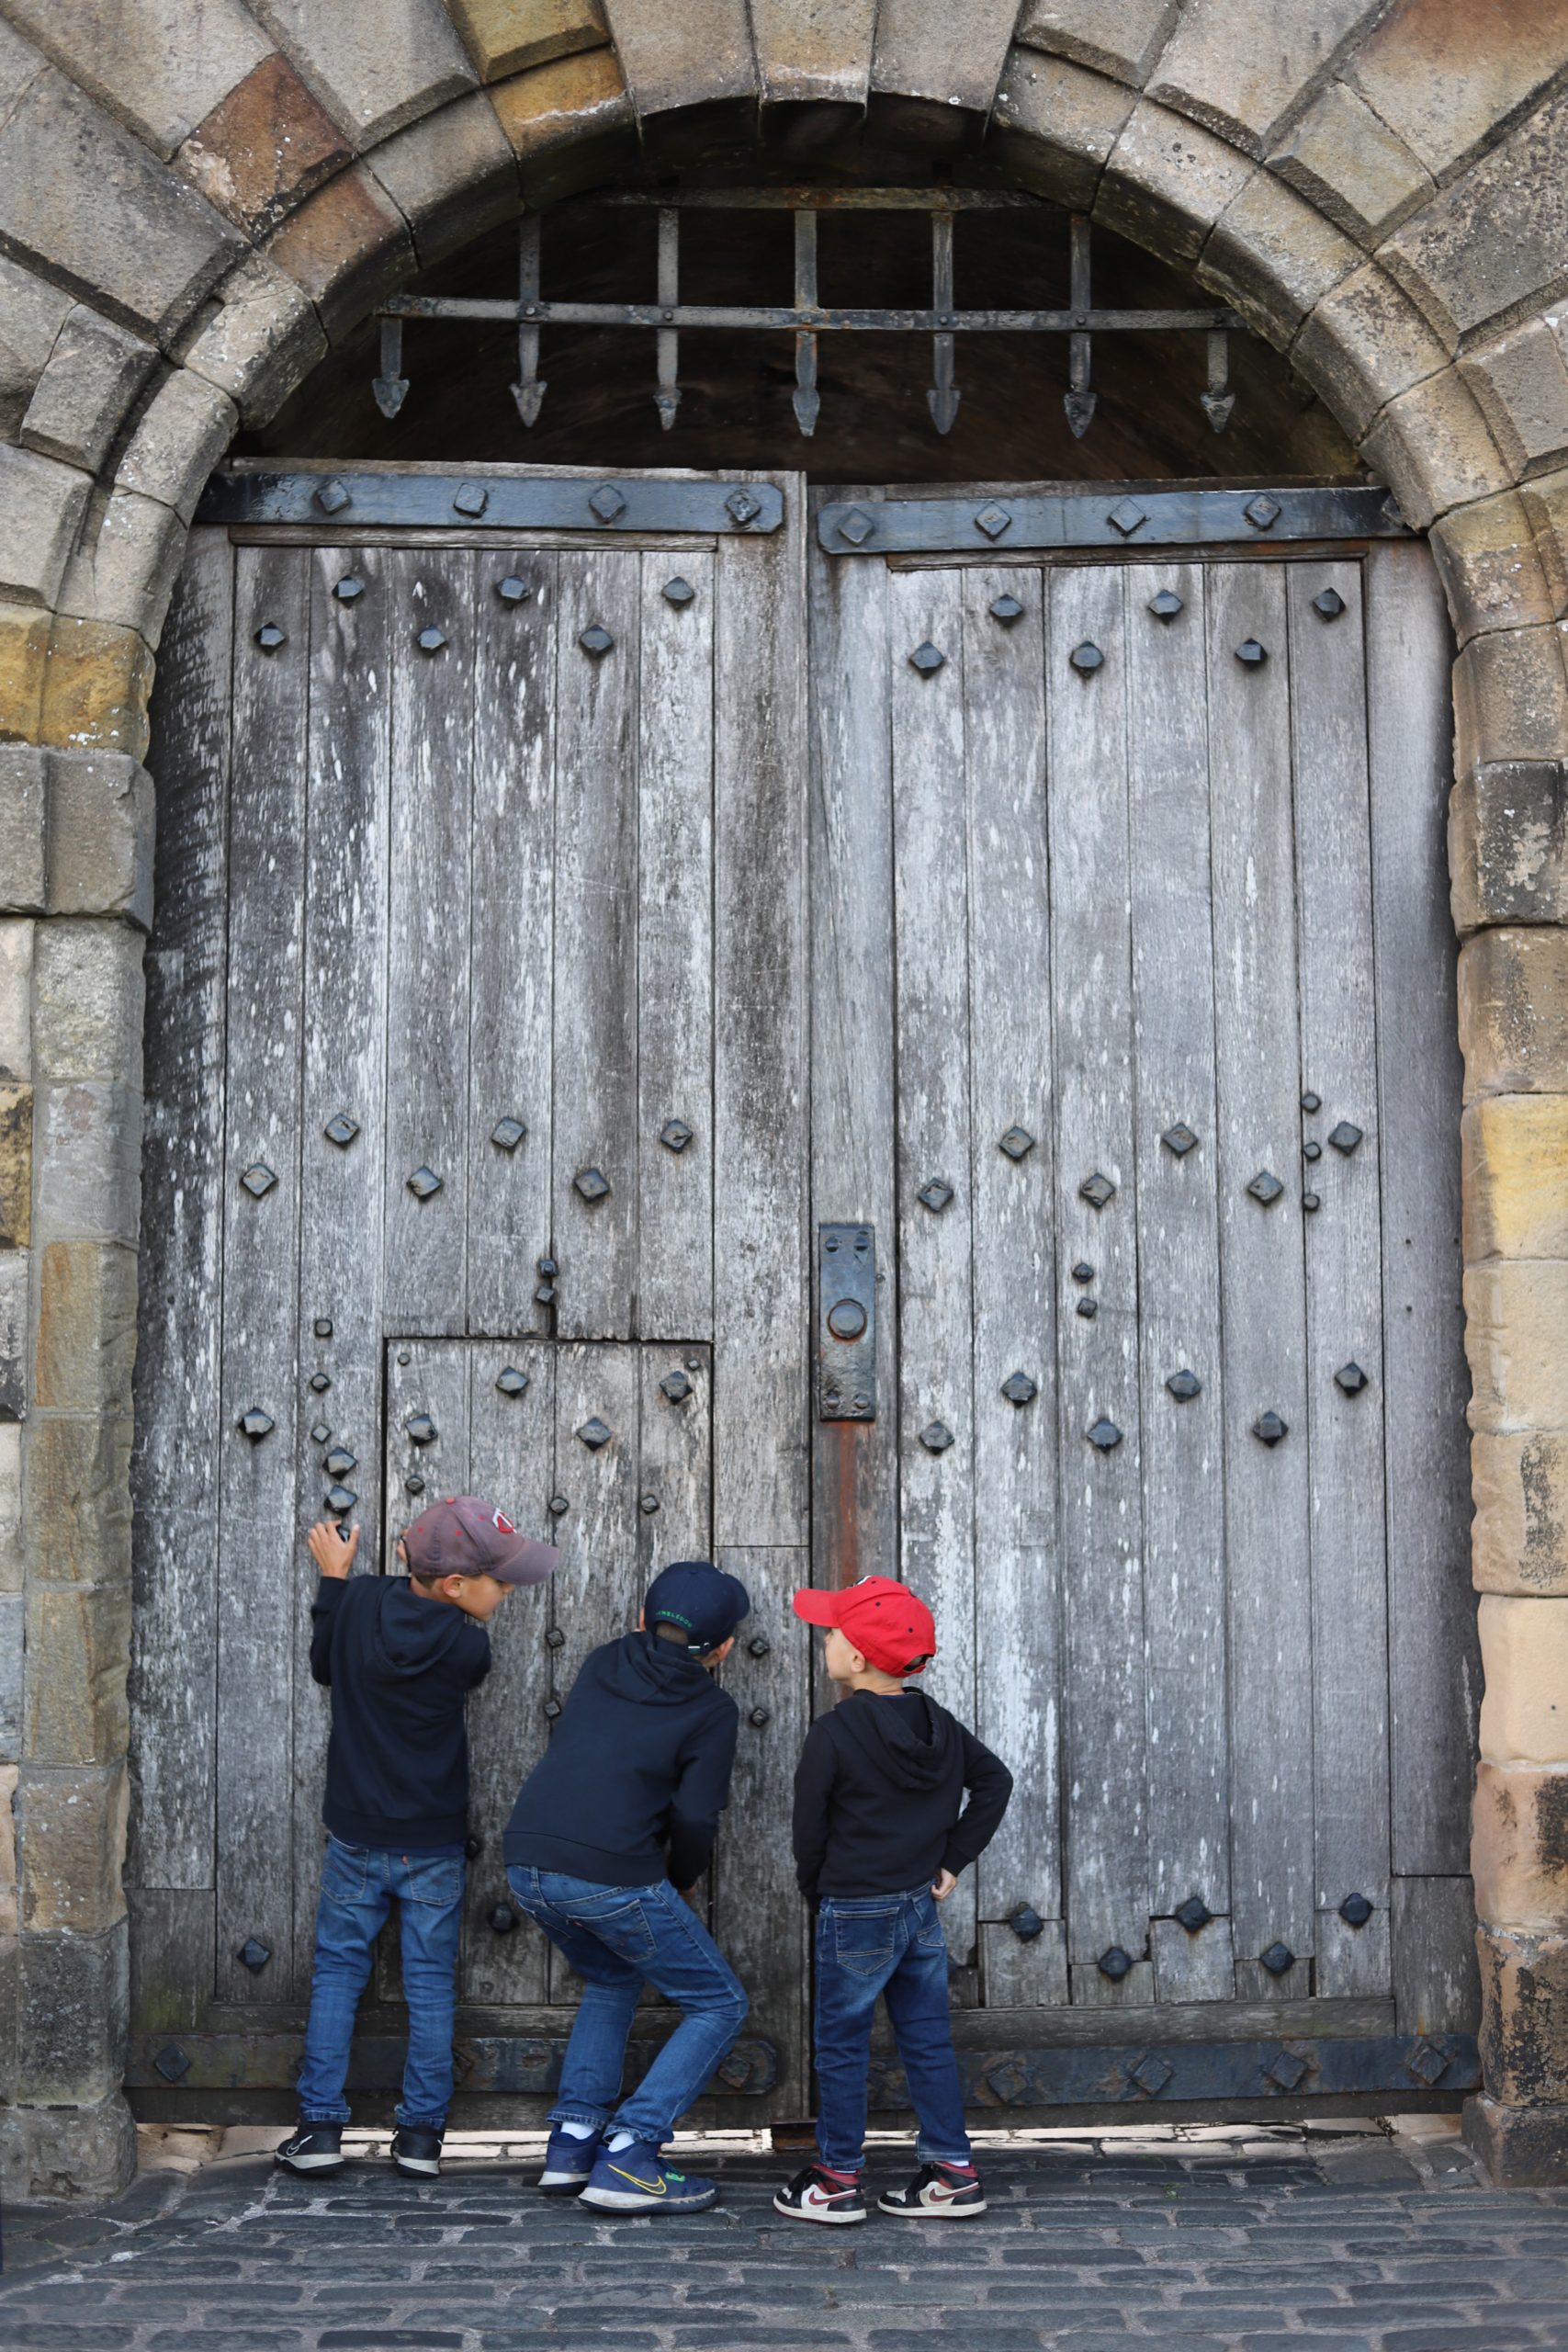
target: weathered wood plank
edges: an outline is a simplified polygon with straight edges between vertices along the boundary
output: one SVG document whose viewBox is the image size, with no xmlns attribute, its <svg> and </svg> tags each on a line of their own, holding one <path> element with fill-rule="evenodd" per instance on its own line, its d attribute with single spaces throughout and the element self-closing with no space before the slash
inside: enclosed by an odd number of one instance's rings
<svg viewBox="0 0 1568 2352">
<path fill-rule="evenodd" d="M 299 1144 L 307 695 L 310 639 L 307 563 L 296 551 L 256 549 L 242 554 L 236 571 L 234 709 L 229 872 L 228 1073 L 225 1110 L 222 1377 L 217 1690 L 217 1995 L 224 1999 L 254 1999 L 254 1982 L 232 1954 L 251 1936 L 283 1959 L 293 1948 L 292 1730 L 295 1634 L 311 1589 L 295 1527 Z M 269 1417 L 270 1430 L 253 1442 L 237 1425 L 254 1408 Z M 270 623 L 284 630 L 284 641 L 271 655 L 255 646 L 255 631 Z M 255 1198 L 241 1179 L 248 1169 L 263 1194 Z"/>
<path fill-rule="evenodd" d="M 219 1563 L 219 1474 L 229 792 L 233 557 L 220 532 L 195 531 L 161 644 L 152 716 L 158 810 L 154 927 L 146 961 L 148 1087 L 143 1150 L 141 1286 L 132 1467 L 135 1631 L 130 1688 L 134 1798 L 127 1867 L 129 1883 L 168 1889 L 211 1888 L 214 1864 L 214 1721 Z"/>
<path fill-rule="evenodd" d="M 782 476 L 787 526 L 769 540 L 726 541 L 716 555 L 715 716 L 715 1168 L 723 1171 L 715 1196 L 715 1542 L 791 1547 L 807 1540 L 807 1001 L 804 486 L 799 477 Z"/>
<path fill-rule="evenodd" d="M 711 1450 L 712 1380 L 711 1355 L 707 1349 L 653 1343 L 637 1349 L 639 1422 L 637 1532 L 637 1579 L 643 1590 L 669 1560 L 711 1558 Z M 660 1385 L 668 1380 L 678 1394 L 672 1397 Z M 689 1384 L 689 1395 L 679 1396 L 682 1383 Z"/>
<path fill-rule="evenodd" d="M 130 2022 L 132 2032 L 175 2034 L 200 2030 L 208 2020 L 214 1980 L 215 1897 L 211 1887 L 171 1889 L 128 1887 Z M 276 1997 L 271 1962 L 254 1978 L 256 1998 Z"/>
<path fill-rule="evenodd" d="M 1302 1961 L 1313 1951 L 1313 1744 L 1311 1600 L 1304 1381 L 1296 933 L 1285 610 L 1280 567 L 1214 565 L 1208 575 L 1211 807 L 1222 1315 L 1225 1353 L 1225 1475 L 1231 1757 L 1232 1918 L 1239 1988 L 1281 1996 L 1292 1981 L 1256 1969 L 1256 1954 L 1280 1939 Z M 1255 1436 L 1252 1424 L 1268 1409 L 1280 1414 L 1290 1433 L 1272 1446 Z M 1283 1189 L 1267 1206 L 1246 1189 L 1259 1174 L 1271 1173 Z M 1238 661 L 1235 647 L 1255 638 L 1271 655 L 1258 666 Z"/>
<path fill-rule="evenodd" d="M 384 1227 L 384 1291 L 389 1330 L 435 1333 L 456 1328 L 464 1295 L 471 885 L 471 776 L 474 623 L 472 556 L 434 549 L 389 553 L 385 560 L 392 685 L 392 805 L 390 849 L 387 1145 Z M 423 1169 L 440 1180 L 441 1189 L 420 1198 L 408 1181 Z M 421 648 L 418 638 L 434 629 L 446 640 L 433 651 Z"/>
<path fill-rule="evenodd" d="M 1458 1131 L 1461 1081 L 1455 1012 L 1455 943 L 1449 909 L 1445 826 L 1451 763 L 1449 665 L 1452 647 L 1440 584 L 1426 546 L 1376 548 L 1365 567 L 1382 1211 L 1385 1427 L 1391 1469 L 1388 1501 L 1393 1865 L 1397 1873 L 1461 1874 L 1467 1868 L 1470 1800 L 1481 1679 L 1469 1562 L 1471 1504 L 1465 1414 L 1470 1385 L 1462 1347 Z"/>
<path fill-rule="evenodd" d="M 556 1314 L 560 1337 L 612 1339 L 632 1334 L 637 1277 L 639 1134 L 637 1100 L 637 723 L 639 650 L 639 557 L 607 550 L 559 558 L 557 749 L 553 1228 L 561 1267 Z M 581 641 L 597 628 L 614 640 L 596 653 Z M 609 1190 L 586 1198 L 575 1179 L 592 1184 L 594 1170 Z"/>
<path fill-rule="evenodd" d="M 1145 1700 L 1143 1657 L 1136 1218 L 1131 1072 L 1132 1025 L 1123 582 L 1119 572 L 1088 571 L 1052 577 L 1045 645 L 1059 1269 L 1090 1264 L 1092 1281 L 1061 1283 L 1057 1329 L 1066 1667 L 1064 1692 L 1066 1908 L 1069 1960 L 1091 1963 L 1111 1945 L 1126 1951 L 1146 1974 L 1148 1895 Z M 1137 1973 L 1113 1987 L 1094 1967 L 1073 1966 L 1073 2000 L 1127 2000 Z M 1085 675 L 1071 664 L 1073 650 L 1091 643 L 1104 656 L 1103 666 Z M 1122 1431 L 1121 1442 L 1102 1451 L 1086 1435 L 1103 1417 Z M 1080 1189 L 1098 1176 L 1117 1188 L 1099 1207 Z M 1066 1307 L 1066 1297 L 1099 1308 L 1091 1318 Z"/>
<path fill-rule="evenodd" d="M 1227 2006 L 1221 2018 L 1214 2004 L 1202 2003 L 1096 2007 L 1020 2007 L 1008 2020 L 1004 2044 L 1021 2048 L 1134 2045 L 1143 2042 L 1206 2042 L 1272 2038 L 1370 2038 L 1391 2035 L 1394 2030 L 1394 2002 L 1385 1998 L 1237 2003 Z M 960 2050 L 995 2048 L 1002 2040 L 994 2012 L 956 2011 L 953 2018 L 953 2044 Z M 887 2047 L 887 2028 L 880 2017 L 874 2031 L 874 2047 Z"/>
<path fill-rule="evenodd" d="M 976 1868 L 978 1917 L 995 1922 L 1023 1904 L 1050 1923 L 1043 1935 L 1023 1943 L 1008 1929 L 980 1929 L 984 1996 L 989 2004 L 1066 1999 L 1060 1866 L 1060 1657 L 1054 1400 L 1055 1260 L 1054 1206 L 1042 580 L 1001 568 L 953 576 L 963 615 L 968 902 L 968 1105 L 953 1136 L 955 1202 L 942 1218 L 969 1211 L 973 1294 L 976 1732 L 1014 1771 L 1014 1795 L 999 1833 Z M 1040 1139 L 1021 1165 L 998 1150 L 996 1138 L 1019 1123 Z M 1037 1385 L 1038 1396 L 1015 1407 L 1001 1385 L 1020 1370 Z M 1025 606 L 1010 624 L 990 609 L 1005 594 Z"/>
<path fill-rule="evenodd" d="M 1144 1488 L 1145 1632 L 1148 1662 L 1149 1859 L 1157 1999 L 1229 1997 L 1229 1785 L 1224 1625 L 1224 1362 L 1221 1337 L 1210 861 L 1204 572 L 1198 564 L 1126 571 L 1133 977 L 1136 1081 L 1137 1227 Z M 1169 1916 L 1194 1894 L 1217 1916 L 1213 1926 L 1190 1937 Z M 1181 598 L 1181 612 L 1164 618 L 1147 608 L 1162 591 Z M 1195 1396 L 1174 1395 L 1167 1382 L 1185 1371 L 1202 1383 Z"/>
<path fill-rule="evenodd" d="M 640 560 L 641 664 L 638 703 L 637 1126 L 639 1182 L 638 1328 L 645 1338 L 701 1340 L 712 1339 L 715 1156 L 713 1125 L 713 885 L 714 565 L 712 558 L 645 554 Z M 691 1130 L 691 1140 L 674 1150 L 661 1140 L 673 1121 Z M 670 600 L 665 584 L 682 579 L 693 593 L 685 602 Z"/>
<path fill-rule="evenodd" d="M 1394 1877 L 1391 1890 L 1394 1996 L 1399 2033 L 1475 2032 L 1480 2019 L 1481 1996 L 1472 1884 L 1468 1876 Z"/>
<path fill-rule="evenodd" d="M 477 631 L 473 730 L 472 933 L 468 1054 L 467 1218 L 468 1329 L 504 1338 L 548 1329 L 546 1310 L 535 1300 L 537 1259 L 551 1254 L 551 1174 L 557 566 L 555 558 L 513 548 L 474 558 Z M 525 596 L 500 595 L 502 581 L 521 581 Z M 511 1143 L 507 1120 L 527 1129 L 523 1140 Z"/>
<path fill-rule="evenodd" d="M 1306 1221 L 1306 1355 L 1314 1635 L 1315 1907 L 1331 1917 L 1348 1894 L 1360 1892 L 1386 1915 L 1389 1860 L 1387 1609 L 1383 1473 L 1382 1296 L 1373 939 L 1360 566 L 1342 560 L 1292 565 L 1285 573 L 1291 654 L 1303 1079 L 1322 1107 L 1303 1116 L 1308 1142 L 1303 1181 L 1323 1204 Z M 1388 1990 L 1387 1956 L 1376 1936 L 1337 1932 L 1316 1952 L 1315 1988 L 1332 1996 Z M 1323 1143 L 1343 1119 L 1363 1129 L 1363 1141 L 1348 1157 Z M 1312 600 L 1332 589 L 1346 605 L 1339 618 L 1325 621 Z M 1359 1393 L 1345 1394 L 1335 1375 L 1353 1364 L 1367 1376 Z"/>
<path fill-rule="evenodd" d="M 379 1552 L 382 1218 L 386 1186 L 386 1050 L 390 765 L 389 604 L 382 560 L 375 551 L 339 547 L 295 556 L 310 586 L 310 658 L 306 824 L 298 1352 L 303 1381 L 324 1376 L 332 1385 L 320 1393 L 302 1386 L 299 1431 L 296 1558 L 303 1532 L 323 1511 L 330 1487 L 355 1492 L 367 1566 Z M 309 1986 L 321 1845 L 320 1815 L 330 1715 L 327 1696 L 310 1678 L 310 1618 L 300 1610 L 296 1624 L 293 1760 L 296 1860 L 295 1985 Z M 358 1130 L 344 1147 L 328 1136 L 329 1125 L 346 1116 Z M 364 594 L 346 601 L 333 592 L 344 578 L 360 579 Z M 353 1467 L 325 1467 L 328 1453 L 353 1454 Z"/>
<path fill-rule="evenodd" d="M 882 687 L 888 667 L 886 568 L 876 564 L 835 564 L 816 546 L 814 531 L 808 562 L 810 609 L 810 745 L 811 1225 L 863 1221 L 874 1227 L 880 1256 L 875 1341 L 879 1414 L 873 1421 L 824 1422 L 811 1408 L 813 1582 L 829 1586 L 851 1583 L 863 1575 L 897 1572 L 897 1267 L 895 1239 L 894 989 L 891 744 L 888 704 Z M 815 1703 L 819 1709 L 834 1702 L 818 1651 L 812 1653 Z"/>
</svg>

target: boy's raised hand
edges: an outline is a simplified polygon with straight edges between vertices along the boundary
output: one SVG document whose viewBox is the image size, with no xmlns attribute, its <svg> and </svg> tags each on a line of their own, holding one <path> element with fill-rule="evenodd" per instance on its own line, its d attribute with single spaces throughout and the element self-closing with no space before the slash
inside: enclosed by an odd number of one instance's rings
<svg viewBox="0 0 1568 2352">
<path fill-rule="evenodd" d="M 944 1902 L 953 1890 L 957 1883 L 955 1874 L 945 1869 L 941 1869 L 931 1889 L 937 1903 Z"/>
<path fill-rule="evenodd" d="M 357 1552 L 361 1531 L 357 1525 L 346 1531 L 346 1541 L 336 1521 L 321 1521 L 312 1526 L 308 1536 L 308 1549 L 321 1576 L 329 1578 L 344 1579 L 349 1576 Z"/>
</svg>

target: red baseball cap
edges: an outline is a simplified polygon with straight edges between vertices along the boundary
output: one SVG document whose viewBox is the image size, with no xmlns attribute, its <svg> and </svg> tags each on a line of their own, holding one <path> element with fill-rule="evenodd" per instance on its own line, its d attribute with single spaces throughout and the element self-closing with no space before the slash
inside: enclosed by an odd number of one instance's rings
<svg viewBox="0 0 1568 2352">
<path fill-rule="evenodd" d="M 869 1663 L 892 1675 L 919 1672 L 937 1650 L 934 1619 L 926 1605 L 905 1584 L 888 1577 L 874 1576 L 840 1589 L 804 1589 L 795 1592 L 793 1604 L 795 1614 L 809 1624 L 839 1628 Z"/>
<path fill-rule="evenodd" d="M 555 1547 L 523 1536 L 498 1508 L 478 1497 L 449 1497 L 426 1509 L 404 1532 L 402 1539 L 412 1573 L 426 1577 L 488 1575 L 511 1586 L 532 1586 L 543 1582 L 556 1568 L 560 1555 Z"/>
</svg>

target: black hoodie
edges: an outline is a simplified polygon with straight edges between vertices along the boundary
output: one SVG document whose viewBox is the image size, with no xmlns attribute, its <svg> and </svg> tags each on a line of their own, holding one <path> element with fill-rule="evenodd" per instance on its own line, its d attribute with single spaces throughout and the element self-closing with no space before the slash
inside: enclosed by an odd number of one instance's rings
<svg viewBox="0 0 1568 2352">
<path fill-rule="evenodd" d="M 333 1718 L 322 1816 L 327 1828 L 344 1841 L 394 1851 L 424 1852 L 462 1845 L 467 1834 L 468 1775 L 465 1714 L 466 1696 L 488 1673 L 491 1657 L 488 1632 L 458 1609 L 414 1594 L 407 1578 L 363 1575 L 344 1579 L 322 1577 L 312 1610 L 310 1668 L 314 1679 L 333 1690 Z"/>
<path fill-rule="evenodd" d="M 737 1704 L 683 1648 L 636 1631 L 591 1652 L 579 1672 L 542 1759 L 522 1786 L 503 1839 L 506 1862 L 613 1886 L 649 1885 L 668 1878 L 682 1891 L 692 1886 L 705 1868 L 728 1792 L 738 1737 Z"/>
<path fill-rule="evenodd" d="M 793 1838 L 798 1883 L 808 1900 L 909 1892 L 931 1884 L 942 1868 L 957 1874 L 984 1850 L 1000 1824 L 1013 1787 L 1010 1772 L 960 1722 L 918 1690 L 886 1695 L 863 1690 L 851 1693 L 812 1724 L 795 1774 Z"/>
</svg>

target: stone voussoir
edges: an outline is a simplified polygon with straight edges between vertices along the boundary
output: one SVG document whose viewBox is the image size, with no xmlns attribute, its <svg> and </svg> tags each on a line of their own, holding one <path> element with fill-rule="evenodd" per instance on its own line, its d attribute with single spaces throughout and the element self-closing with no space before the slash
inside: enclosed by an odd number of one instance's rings
<svg viewBox="0 0 1568 2352">
<path fill-rule="evenodd" d="M 1479 1742 L 1481 1757 L 1495 1764 L 1568 1765 L 1568 1599 L 1484 1594 L 1478 1603 L 1478 1627 L 1485 1686 L 1480 1715 Z"/>
<path fill-rule="evenodd" d="M 447 0 L 451 17 L 483 82 L 491 82 L 553 60 L 606 45 L 610 36 L 601 0 Z"/>
<path fill-rule="evenodd" d="M 607 48 L 557 60 L 493 85 L 490 93 L 503 130 L 518 158 L 525 198 L 539 205 L 592 184 L 620 160 L 630 161 L 636 151 L 636 116 L 615 51 Z"/>
<path fill-rule="evenodd" d="M 1549 625 L 1556 616 L 1552 592 L 1538 542 L 1538 529 L 1519 492 L 1512 489 L 1455 506 L 1434 524 L 1428 540 L 1446 594 L 1458 644 L 1491 629 Z"/>
<path fill-rule="evenodd" d="M 1038 51 L 1059 55 L 1135 88 L 1142 88 L 1168 35 L 1173 12 L 1168 0 L 1024 0 L 1016 32 L 1018 41 Z"/>
<path fill-rule="evenodd" d="M 231 399 L 244 425 L 265 425 L 300 379 L 328 349 L 325 332 L 309 298 L 296 281 L 260 254 L 251 254 L 216 288 L 216 306 L 178 352 L 182 366 Z"/>
<path fill-rule="evenodd" d="M 201 0 L 198 32 L 192 24 L 189 0 L 139 0 L 137 6 L 104 6 L 101 0 L 8 0 L 7 13 L 79 85 L 164 161 L 173 154 L 195 124 L 268 52 L 271 43 L 241 0 Z"/>
<path fill-rule="evenodd" d="M 1529 480 L 1521 486 L 1520 497 L 1532 528 L 1537 551 L 1546 578 L 1553 613 L 1560 617 L 1568 615 L 1568 469 L 1552 474 Z"/>
<path fill-rule="evenodd" d="M 1559 91 L 1390 237 L 1379 250 L 1382 262 L 1450 348 L 1497 322 L 1506 323 L 1562 283 L 1568 252 L 1568 92 Z"/>
<path fill-rule="evenodd" d="M 1375 475 L 1391 485 L 1406 523 L 1424 530 L 1450 508 L 1507 487 L 1510 474 L 1489 432 L 1483 413 L 1462 377 L 1450 367 L 1390 401 L 1375 420 L 1361 444 L 1361 455 Z"/>
<path fill-rule="evenodd" d="M 518 213 L 522 203 L 516 158 L 487 93 L 473 93 L 425 118 L 378 148 L 371 165 L 374 176 L 410 226 L 421 265 L 426 266 Z"/>
<path fill-rule="evenodd" d="M 47 904 L 48 880 L 47 848 L 48 791 L 47 754 L 40 747 L 29 744 L 0 744 L 0 910 L 8 914 L 43 912 Z"/>
<path fill-rule="evenodd" d="M 58 614 L 131 630 L 155 650 L 186 547 L 186 526 L 175 509 L 135 493 L 117 490 L 96 503 L 67 565 L 54 600 Z"/>
<path fill-rule="evenodd" d="M 52 605 L 59 591 L 93 486 L 87 473 L 22 448 L 0 447 L 0 595 L 17 602 Z"/>
<path fill-rule="evenodd" d="M 441 0 L 366 0 L 362 6 L 321 6 L 309 0 L 252 0 L 255 11 L 338 122 L 350 130 L 360 153 L 474 85 L 474 69 Z"/>
<path fill-rule="evenodd" d="M 1360 263 L 1358 249 L 1307 202 L 1264 170 L 1257 171 L 1216 222 L 1195 269 L 1199 281 L 1235 307 L 1258 332 L 1281 347 L 1287 345 L 1314 306 Z"/>
<path fill-rule="evenodd" d="M 1262 155 L 1273 130 L 1297 107 L 1339 44 L 1365 19 L 1368 0 L 1318 0 L 1309 8 L 1282 0 L 1187 0 L 1147 81 L 1151 96 L 1192 116 L 1255 156 Z"/>
<path fill-rule="evenodd" d="M 1095 219 L 1135 242 L 1187 262 L 1196 260 L 1213 224 L 1242 190 L 1256 168 L 1250 160 L 1217 136 L 1168 107 L 1142 98 L 1130 115 L 1102 175 L 1095 205 Z"/>
<path fill-rule="evenodd" d="M 1568 458 L 1568 361 L 1559 334 L 1544 318 L 1533 320 L 1489 345 L 1467 353 L 1460 365 L 1515 480 L 1559 468 Z"/>
<path fill-rule="evenodd" d="M 1351 87 L 1337 80 L 1330 82 L 1269 153 L 1270 169 L 1314 204 L 1328 220 L 1362 247 L 1371 248 L 1433 194 L 1434 181 L 1407 146 Z"/>
<path fill-rule="evenodd" d="M 339 343 L 374 305 L 411 276 L 415 257 L 409 226 L 366 164 L 340 173 L 309 199 L 268 242 L 266 257 L 296 282 L 313 305 L 331 341 Z"/>
<path fill-rule="evenodd" d="M 1568 648 L 1562 623 L 1547 627 L 1494 631 L 1471 640 L 1461 651 L 1454 668 L 1457 772 L 1461 775 L 1480 765 L 1502 762 L 1557 762 L 1568 758 L 1568 674 L 1563 662 Z"/>
<path fill-rule="evenodd" d="M 1015 46 L 1009 57 L 995 100 L 990 142 L 1020 185 L 1075 210 L 1090 209 L 1101 173 L 1135 102 L 1134 94 L 1101 74 L 1028 48 Z"/>
<path fill-rule="evenodd" d="M 154 345 L 99 315 L 85 303 L 76 303 L 68 313 L 22 420 L 19 436 L 25 447 L 96 473 L 131 404 L 157 362 Z"/>
<path fill-rule="evenodd" d="M 1364 263 L 1323 297 L 1307 318 L 1291 350 L 1292 364 L 1326 403 L 1350 435 L 1359 439 L 1368 432 L 1380 410 L 1390 401 L 1447 367 L 1450 354 L 1379 263 Z"/>
<path fill-rule="evenodd" d="M 175 158 L 175 169 L 222 214 L 254 237 L 272 231 L 316 188 L 352 161 L 353 148 L 347 134 L 319 102 L 288 59 L 271 51 L 195 126 Z"/>
<path fill-rule="evenodd" d="M 116 469 L 116 490 L 155 502 L 172 510 L 188 526 L 205 482 L 238 428 L 238 411 L 230 395 L 187 367 L 169 369 L 141 417 Z"/>
</svg>

